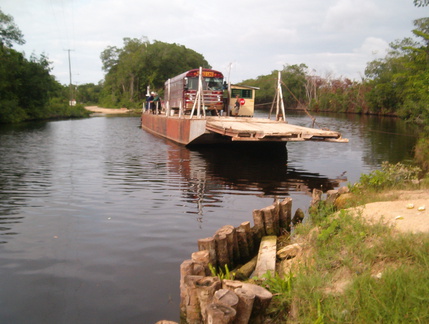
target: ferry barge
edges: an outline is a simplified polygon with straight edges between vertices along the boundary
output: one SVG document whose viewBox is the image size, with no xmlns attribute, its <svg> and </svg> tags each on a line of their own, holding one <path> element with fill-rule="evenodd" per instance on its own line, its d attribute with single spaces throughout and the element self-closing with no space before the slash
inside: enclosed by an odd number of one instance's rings
<svg viewBox="0 0 429 324">
<path fill-rule="evenodd" d="M 253 117 L 253 100 L 256 87 L 238 87 L 234 89 L 228 88 L 228 99 L 238 93 L 244 94 L 249 98 L 236 97 L 236 101 L 240 112 L 236 117 L 231 116 L 231 103 L 224 99 L 224 85 L 222 73 L 214 70 L 201 68 L 188 71 L 168 80 L 165 84 L 165 103 L 163 108 L 157 107 L 152 111 L 148 109 L 143 109 L 141 120 L 141 125 L 144 130 L 156 135 L 186 146 L 199 145 L 243 143 L 276 143 L 280 144 L 292 141 L 318 141 L 343 143 L 349 140 L 342 138 L 340 133 L 334 131 L 311 128 L 292 125 L 286 122 L 280 83 L 280 76 L 276 96 L 277 107 L 275 120 Z"/>
</svg>

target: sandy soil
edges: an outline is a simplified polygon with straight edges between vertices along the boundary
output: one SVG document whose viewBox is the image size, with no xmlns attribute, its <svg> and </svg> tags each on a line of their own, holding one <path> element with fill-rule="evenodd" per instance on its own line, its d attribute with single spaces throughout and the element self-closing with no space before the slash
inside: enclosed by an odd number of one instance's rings
<svg viewBox="0 0 429 324">
<path fill-rule="evenodd" d="M 115 114 L 128 113 L 130 110 L 126 108 L 117 108 L 119 109 L 113 108 L 104 108 L 96 106 L 88 106 L 84 108 L 90 111 L 96 113 L 111 114 Z"/>
<path fill-rule="evenodd" d="M 394 200 L 371 203 L 351 209 L 360 214 L 367 219 L 377 222 L 381 220 L 382 222 L 393 226 L 399 231 L 424 232 L 429 233 L 429 190 L 419 190 L 415 191 L 398 191 L 393 194 L 398 197 Z"/>
</svg>

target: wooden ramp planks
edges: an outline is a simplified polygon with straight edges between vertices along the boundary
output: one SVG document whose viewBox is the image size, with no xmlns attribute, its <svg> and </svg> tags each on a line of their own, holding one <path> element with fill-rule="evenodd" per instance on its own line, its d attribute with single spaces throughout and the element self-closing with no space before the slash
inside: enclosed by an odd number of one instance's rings
<svg viewBox="0 0 429 324">
<path fill-rule="evenodd" d="M 256 118 L 244 118 L 225 117 L 221 118 L 207 118 L 206 129 L 212 132 L 231 137 L 233 141 L 307 141 L 311 140 L 316 141 L 345 142 L 349 140 L 341 138 L 341 134 L 337 132 L 304 127 L 293 125 L 278 121 L 268 119 Z"/>
</svg>

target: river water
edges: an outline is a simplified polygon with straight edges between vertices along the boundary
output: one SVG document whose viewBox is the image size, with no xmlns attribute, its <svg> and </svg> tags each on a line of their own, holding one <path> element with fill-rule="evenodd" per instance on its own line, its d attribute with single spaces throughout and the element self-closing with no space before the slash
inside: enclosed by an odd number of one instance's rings
<svg viewBox="0 0 429 324">
<path fill-rule="evenodd" d="M 293 197 L 293 210 L 308 207 L 312 188 L 332 189 L 358 180 L 361 173 L 367 173 L 379 167 L 382 161 L 399 162 L 410 158 L 415 140 L 411 131 L 398 119 L 350 115 L 318 115 L 315 120 L 319 126 L 338 131 L 351 140 L 348 144 L 309 142 L 287 144 L 287 155 L 274 157 L 243 151 L 220 149 L 189 150 L 148 134 L 139 127 L 139 117 L 114 116 L 62 121 L 38 122 L 0 127 L 0 323 L 154 323 L 160 319 L 179 320 L 179 269 L 181 262 L 197 250 L 197 239 L 214 235 L 217 229 L 226 224 L 237 226 L 242 222 L 252 220 L 252 210 L 270 205 L 274 198 Z M 302 113 L 289 117 L 289 123 L 310 126 L 312 121 Z"/>
</svg>

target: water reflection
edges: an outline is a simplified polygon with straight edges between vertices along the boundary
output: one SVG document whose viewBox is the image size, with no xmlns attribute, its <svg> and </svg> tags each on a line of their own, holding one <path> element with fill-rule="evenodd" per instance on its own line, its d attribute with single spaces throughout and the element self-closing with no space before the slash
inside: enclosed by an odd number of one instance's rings
<svg viewBox="0 0 429 324">
<path fill-rule="evenodd" d="M 21 208 L 26 206 L 33 207 L 43 207 L 45 198 L 49 195 L 51 174 L 50 167 L 49 137 L 45 135 L 48 127 L 46 122 L 36 122 L 34 123 L 24 123 L 16 125 L 5 125 L 0 128 L 0 136 L 1 140 L 0 151 L 1 162 L 0 165 L 0 243 L 6 243 L 8 237 L 18 234 L 14 229 L 14 225 L 22 222 L 24 217 L 21 213 Z M 28 147 L 39 147 L 38 152 L 34 152 Z"/>
<path fill-rule="evenodd" d="M 274 156 L 262 151 L 249 150 L 248 148 L 230 147 L 204 147 L 189 149 L 180 147 L 173 143 L 165 141 L 168 148 L 168 168 L 170 172 L 180 174 L 187 184 L 186 188 L 182 188 L 183 199 L 198 206 L 199 221 L 202 221 L 205 206 L 216 207 L 222 201 L 224 194 L 250 195 L 276 198 L 289 196 L 291 192 L 300 192 L 310 195 L 314 188 L 326 191 L 338 187 L 341 182 L 348 181 L 342 173 L 332 180 L 319 174 L 293 168 L 288 165 L 286 148 Z"/>
</svg>

